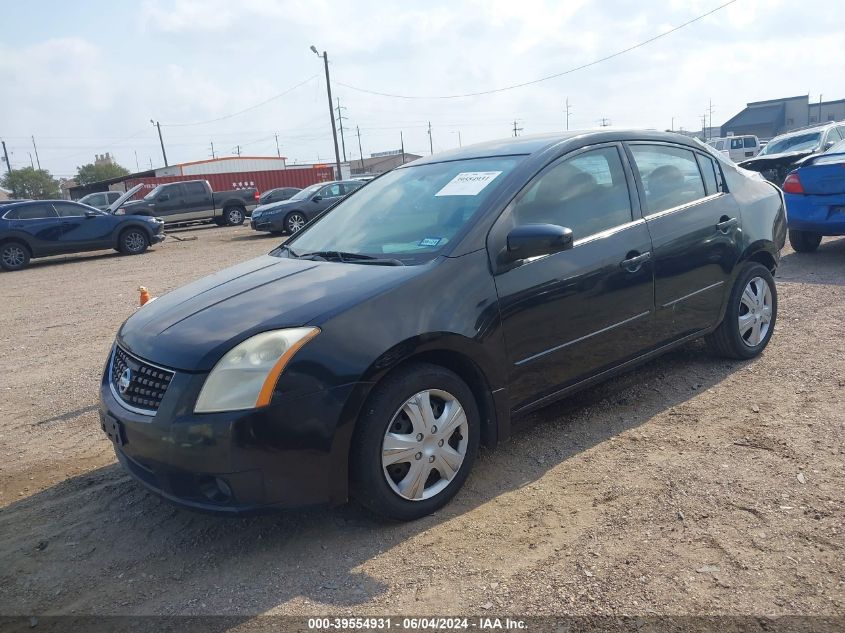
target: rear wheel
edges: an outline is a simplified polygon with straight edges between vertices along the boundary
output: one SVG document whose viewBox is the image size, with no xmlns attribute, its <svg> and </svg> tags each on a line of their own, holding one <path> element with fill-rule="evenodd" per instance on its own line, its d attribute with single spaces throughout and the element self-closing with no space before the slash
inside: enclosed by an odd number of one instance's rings
<svg viewBox="0 0 845 633">
<path fill-rule="evenodd" d="M 30 262 L 30 255 L 28 247 L 23 243 L 15 241 L 11 241 L 5 243 L 0 246 L 0 265 L 4 270 L 11 271 L 22 269 Z"/>
<path fill-rule="evenodd" d="M 819 247 L 822 237 L 820 234 L 806 231 L 794 230 L 789 230 L 788 235 L 790 244 L 795 251 L 800 252 L 810 252 L 814 251 Z"/>
<path fill-rule="evenodd" d="M 223 216 L 226 225 L 231 226 L 237 226 L 243 224 L 245 217 L 245 209 L 241 207 L 229 207 L 224 210 Z"/>
<path fill-rule="evenodd" d="M 353 493 L 361 503 L 376 513 L 395 520 L 414 520 L 432 513 L 445 505 L 463 485 L 474 462 L 480 439 L 480 419 L 472 391 L 456 374 L 439 366 L 427 364 L 414 364 L 398 371 L 376 387 L 359 421 L 350 457 Z"/>
<path fill-rule="evenodd" d="M 730 358 L 749 359 L 758 355 L 766 346 L 772 336 L 777 316 L 777 293 L 773 277 L 767 267 L 755 262 L 748 262 L 743 266 L 731 292 L 723 321 L 719 326 L 707 339 L 710 346 L 717 354 Z"/>
<path fill-rule="evenodd" d="M 119 238 L 119 249 L 121 253 L 128 255 L 134 255 L 142 253 L 147 250 L 149 243 L 148 237 L 143 230 L 136 228 L 131 228 L 124 231 Z"/>
<path fill-rule="evenodd" d="M 292 212 L 285 218 L 285 228 L 288 233 L 292 235 L 296 233 L 304 227 L 307 222 L 304 216 L 299 212 Z"/>
</svg>

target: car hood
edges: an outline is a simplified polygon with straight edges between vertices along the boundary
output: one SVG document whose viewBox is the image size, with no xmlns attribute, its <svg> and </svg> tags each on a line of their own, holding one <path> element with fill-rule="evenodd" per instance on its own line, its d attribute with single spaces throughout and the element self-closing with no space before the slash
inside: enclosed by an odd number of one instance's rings
<svg viewBox="0 0 845 633">
<path fill-rule="evenodd" d="M 289 200 L 285 200 L 257 206 L 253 211 L 253 215 L 256 213 L 262 213 L 276 210 L 291 206 L 298 204 L 303 201 L 298 200 L 296 201 Z"/>
<path fill-rule="evenodd" d="M 233 346 L 257 333 L 278 328 L 320 325 L 333 315 L 420 274 L 427 266 L 398 267 L 302 260 L 267 255 L 251 260 L 209 276 L 175 290 L 143 306 L 123 324 L 118 333 L 118 342 L 131 353 L 160 365 L 186 371 L 208 371 Z"/>
<path fill-rule="evenodd" d="M 737 163 L 743 168 L 756 171 L 769 168 L 796 163 L 802 159 L 816 153 L 816 150 L 808 150 L 804 151 L 790 152 L 768 155 L 762 155 Z"/>
</svg>

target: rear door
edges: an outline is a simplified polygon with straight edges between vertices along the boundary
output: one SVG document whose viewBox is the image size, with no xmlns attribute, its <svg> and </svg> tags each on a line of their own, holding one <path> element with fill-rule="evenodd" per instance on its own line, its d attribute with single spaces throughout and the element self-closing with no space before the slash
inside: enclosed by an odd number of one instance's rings
<svg viewBox="0 0 845 633">
<path fill-rule="evenodd" d="M 211 217 L 213 214 L 214 205 L 209 187 L 203 182 L 187 182 L 180 184 L 184 191 L 183 198 L 184 202 L 181 215 L 183 219 L 201 219 Z"/>
<path fill-rule="evenodd" d="M 719 320 L 733 271 L 741 252 L 741 226 L 739 208 L 732 195 L 726 189 L 717 163 L 705 153 L 668 143 L 632 142 L 626 145 L 637 176 L 637 186 L 644 215 L 654 245 L 656 318 L 658 331 L 667 342 L 715 325 Z"/>
<path fill-rule="evenodd" d="M 61 221 L 62 231 L 60 239 L 62 250 L 70 252 L 114 247 L 115 243 L 112 234 L 117 218 L 108 214 L 96 211 L 84 205 L 68 202 L 54 202 L 53 206 Z M 86 215 L 90 212 L 97 214 L 92 216 Z"/>
<path fill-rule="evenodd" d="M 575 244 L 570 250 L 522 261 L 519 265 L 496 273 L 495 279 L 509 360 L 509 393 L 514 410 L 535 404 L 582 380 L 640 354 L 653 343 L 653 277 L 650 236 L 637 208 L 633 180 L 620 145 L 615 143 L 596 146 L 567 155 L 549 165 L 525 187 L 496 222 L 487 241 L 491 253 L 501 252 L 510 229 L 525 224 L 549 223 L 572 229 Z"/>
<path fill-rule="evenodd" d="M 23 205 L 11 210 L 4 216 L 9 222 L 9 228 L 14 233 L 19 233 L 32 247 L 34 255 L 44 255 L 61 252 L 61 246 L 60 238 L 62 230 L 61 223 L 51 203 L 47 202 L 37 202 Z"/>
</svg>

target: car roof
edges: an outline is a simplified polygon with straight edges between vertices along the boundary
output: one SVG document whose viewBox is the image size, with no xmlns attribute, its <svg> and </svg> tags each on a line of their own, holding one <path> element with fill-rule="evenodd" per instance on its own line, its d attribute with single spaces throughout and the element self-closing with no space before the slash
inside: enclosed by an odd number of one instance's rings
<svg viewBox="0 0 845 633">
<path fill-rule="evenodd" d="M 843 125 L 843 122 L 827 122 L 829 123 L 811 125 L 800 128 L 784 133 L 772 138 L 770 142 L 782 138 L 790 137 L 803 134 L 817 132 L 822 132 L 829 128 L 837 126 Z"/>
<path fill-rule="evenodd" d="M 550 134 L 534 135 L 490 141 L 449 150 L 418 159 L 398 168 L 449 161 L 512 155 L 528 155 L 538 153 L 556 145 L 571 141 L 581 145 L 593 143 L 620 141 L 656 141 L 680 143 L 693 147 L 700 148 L 691 137 L 671 132 L 663 132 L 654 130 L 608 128 L 602 128 L 594 130 L 569 131 Z"/>
</svg>

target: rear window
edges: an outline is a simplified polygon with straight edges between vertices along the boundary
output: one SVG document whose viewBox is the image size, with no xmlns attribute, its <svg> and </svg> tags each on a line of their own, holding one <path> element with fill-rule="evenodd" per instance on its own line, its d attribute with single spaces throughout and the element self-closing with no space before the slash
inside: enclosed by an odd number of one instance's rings
<svg viewBox="0 0 845 633">
<path fill-rule="evenodd" d="M 753 148 L 757 146 L 757 142 L 755 138 L 751 137 L 747 137 L 743 139 L 743 143 L 745 148 Z"/>
<path fill-rule="evenodd" d="M 7 213 L 5 217 L 9 219 L 29 220 L 36 219 L 55 218 L 57 215 L 51 204 L 33 204 L 18 208 Z"/>
<path fill-rule="evenodd" d="M 189 182 L 184 184 L 185 190 L 187 195 L 202 195 L 206 193 L 206 189 L 203 183 L 195 182 Z"/>
</svg>

